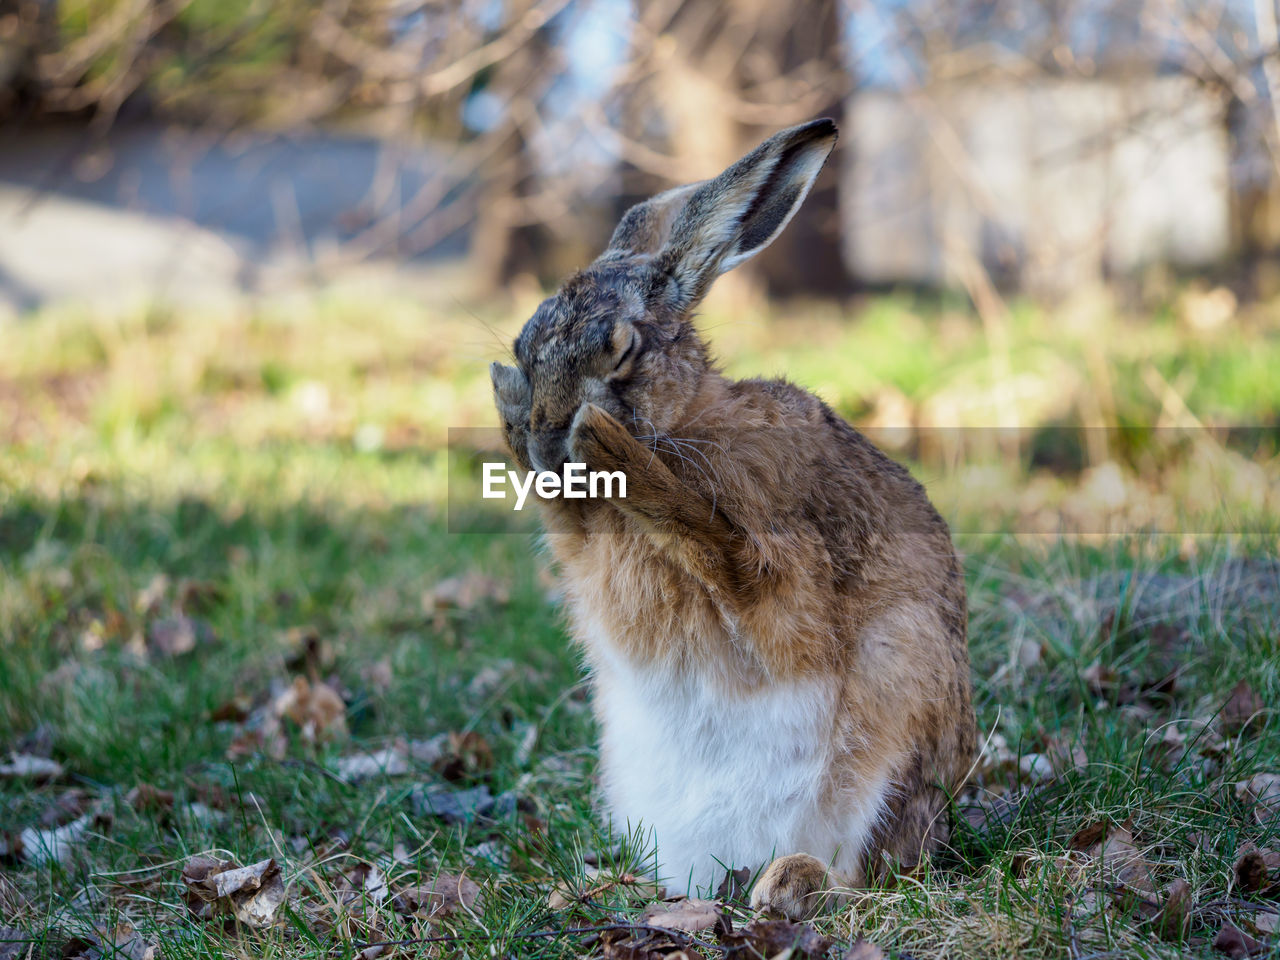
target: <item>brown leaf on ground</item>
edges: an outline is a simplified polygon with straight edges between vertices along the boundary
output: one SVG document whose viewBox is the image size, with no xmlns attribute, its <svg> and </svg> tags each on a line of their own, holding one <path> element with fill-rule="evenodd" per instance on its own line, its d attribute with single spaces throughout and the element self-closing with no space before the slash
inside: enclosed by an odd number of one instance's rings
<svg viewBox="0 0 1280 960">
<path fill-rule="evenodd" d="M 668 934 L 615 928 L 603 930 L 599 936 L 600 955 L 607 960 L 703 960 L 703 955 L 685 944 L 685 937 L 677 933 Z"/>
<path fill-rule="evenodd" d="M 1260 696 L 1255 692 L 1247 681 L 1241 680 L 1232 690 L 1219 715 L 1221 726 L 1228 735 L 1248 732 L 1259 726 L 1265 706 Z"/>
<path fill-rule="evenodd" d="M 1265 936 L 1273 936 L 1280 927 L 1280 914 L 1268 911 L 1258 911 L 1253 914 L 1250 920 L 1254 928 L 1261 934 Z"/>
<path fill-rule="evenodd" d="M 1236 884 L 1239 889 L 1248 892 L 1253 892 L 1261 889 L 1267 885 L 1268 872 L 1264 858 L 1256 848 L 1240 854 L 1233 867 L 1233 872 Z"/>
<path fill-rule="evenodd" d="M 661 929 L 687 933 L 694 933 L 705 930 L 713 929 L 726 934 L 731 927 L 722 906 L 717 902 L 694 898 L 672 902 L 660 902 L 651 904 L 642 912 L 638 921 L 639 925 L 657 927 Z"/>
<path fill-rule="evenodd" d="M 1019 766 L 1019 758 L 1009 747 L 1004 737 L 994 732 L 984 743 L 982 752 L 979 757 L 976 772 L 982 781 L 1011 779 L 1017 773 Z"/>
<path fill-rule="evenodd" d="M 337 654 L 333 644 L 322 637 L 318 629 L 312 626 L 295 626 L 284 631 L 280 636 L 280 641 L 286 652 L 285 665 L 289 671 L 303 675 L 315 683 L 336 665 Z"/>
<path fill-rule="evenodd" d="M 364 664 L 360 669 L 361 680 L 377 693 L 386 693 L 391 688 L 394 678 L 394 673 L 390 657 L 383 657 L 371 663 Z"/>
<path fill-rule="evenodd" d="M 52 829 L 26 828 L 19 833 L 0 835 L 0 860 L 16 861 L 31 866 L 40 866 L 50 863 L 65 863 L 77 849 L 84 845 L 93 835 L 94 829 L 105 829 L 111 825 L 113 819 L 103 803 L 99 803 L 81 816 L 70 822 Z"/>
<path fill-rule="evenodd" d="M 125 799 L 135 811 L 142 812 L 147 811 L 151 812 L 166 811 L 173 808 L 175 798 L 172 791 L 163 790 L 146 783 L 140 783 L 128 792 Z"/>
<path fill-rule="evenodd" d="M 1231 924 L 1226 924 L 1220 930 L 1213 941 L 1212 946 L 1216 950 L 1227 955 L 1232 960 L 1246 960 L 1250 957 L 1258 956 L 1266 952 L 1266 947 L 1261 943 Z"/>
<path fill-rule="evenodd" d="M 437 582 L 423 597 L 423 608 L 428 613 L 453 609 L 464 611 L 472 610 L 482 603 L 491 602 L 499 606 L 505 605 L 509 599 L 509 588 L 502 582 L 474 571 Z"/>
<path fill-rule="evenodd" d="M 341 902 L 345 904 L 360 903 L 367 904 L 371 909 L 375 909 L 385 901 L 389 894 L 389 887 L 385 874 L 374 865 L 367 863 L 358 863 L 344 873 L 336 888 Z"/>
<path fill-rule="evenodd" d="M 32 951 L 32 937 L 21 929 L 0 924 L 0 960 L 27 960 Z M 0 883 L 7 882 L 0 875 Z"/>
<path fill-rule="evenodd" d="M 860 936 L 845 954 L 843 960 L 885 960 L 887 954 L 879 947 Z"/>
<path fill-rule="evenodd" d="M 1095 662 L 1082 671 L 1080 675 L 1092 694 L 1109 699 L 1115 698 L 1118 704 L 1132 703 L 1135 698 L 1137 690 L 1136 685 L 1123 680 L 1113 668 L 1100 662 Z"/>
<path fill-rule="evenodd" d="M 296 677 L 291 685 L 273 702 L 272 709 L 276 716 L 289 718 L 297 725 L 306 740 L 316 742 L 335 739 L 345 736 L 347 731 L 344 701 L 335 690 L 324 682 L 318 682 L 313 684 L 303 677 Z"/>
<path fill-rule="evenodd" d="M 1102 861 L 1104 869 L 1117 881 L 1142 896 L 1148 897 L 1155 893 L 1156 888 L 1151 873 L 1151 866 L 1144 858 L 1135 844 L 1131 831 L 1131 822 L 1116 825 L 1104 820 L 1081 828 L 1072 838 L 1070 844 L 1072 848 Z"/>
<path fill-rule="evenodd" d="M 1047 759 L 1055 775 L 1061 775 L 1073 770 L 1080 770 L 1088 765 L 1088 756 L 1083 746 L 1078 740 L 1056 737 L 1049 737 L 1045 743 L 1044 755 Z"/>
<path fill-rule="evenodd" d="M 1269 886 L 1269 879 L 1272 872 L 1280 869 L 1280 853 L 1269 848 L 1260 848 L 1251 842 L 1245 842 L 1237 851 L 1237 857 L 1232 869 L 1236 887 L 1247 892 L 1256 892 Z"/>
<path fill-rule="evenodd" d="M 100 930 L 90 937 L 74 939 L 63 947 L 63 960 L 150 960 L 157 960 L 161 955 L 158 945 L 148 941 L 129 923 L 123 922 L 109 930 Z"/>
<path fill-rule="evenodd" d="M 29 780 L 37 783 L 59 778 L 64 772 L 62 765 L 46 757 L 36 756 L 14 752 L 5 763 L 0 763 L 0 778 Z"/>
<path fill-rule="evenodd" d="M 399 914 L 426 918 L 447 916 L 461 909 L 469 911 L 473 909 L 481 892 L 478 884 L 464 874 L 460 875 L 441 873 L 431 880 L 404 888 L 397 893 L 393 900 L 393 907 Z"/>
<path fill-rule="evenodd" d="M 1157 899 L 1159 906 L 1153 909 L 1145 901 L 1141 906 L 1141 912 L 1150 918 L 1153 927 L 1159 936 L 1166 940 L 1180 940 L 1186 930 L 1192 905 L 1192 889 L 1186 880 L 1180 879 L 1171 883 L 1164 888 Z"/>
<path fill-rule="evenodd" d="M 725 946 L 751 949 L 761 957 L 772 958 L 790 949 L 789 957 L 799 960 L 806 958 L 813 960 L 825 956 L 833 941 L 819 934 L 810 925 L 783 920 L 757 920 L 747 923 L 741 930 L 722 936 L 721 941 Z"/>
<path fill-rule="evenodd" d="M 147 647 L 154 654 L 170 657 L 180 656 L 191 652 L 200 644 L 213 642 L 214 637 L 212 629 L 205 621 L 183 615 L 163 618 L 152 621 L 147 630 Z"/>
<path fill-rule="evenodd" d="M 206 612 L 226 597 L 225 588 L 217 582 L 196 580 L 184 577 L 178 584 L 176 591 L 176 606 L 181 611 Z"/>
<path fill-rule="evenodd" d="M 186 902 L 193 915 L 201 919 L 229 913 L 245 924 L 255 927 L 267 927 L 274 923 L 276 913 L 287 897 L 280 869 L 273 858 L 240 868 L 235 863 L 201 855 L 190 858 L 183 867 L 181 878 L 186 888 Z"/>
<path fill-rule="evenodd" d="M 1035 794 L 1041 788 L 1032 788 L 1027 791 L 1021 791 L 993 797 L 985 794 L 979 794 L 959 804 L 959 811 L 964 820 L 979 833 L 985 835 L 993 828 L 1010 822 L 1017 814 L 1023 802 L 1026 798 Z"/>
<path fill-rule="evenodd" d="M 407 758 L 407 750 L 401 745 L 387 748 L 370 753 L 361 753 L 340 758 L 336 761 L 335 774 L 346 783 L 357 783 L 379 776 L 400 776 L 408 773 L 410 769 Z"/>
<path fill-rule="evenodd" d="M 483 736 L 472 730 L 459 733 L 448 733 L 442 752 L 431 764 L 435 772 L 444 779 L 453 782 L 475 780 L 493 768 L 494 756 L 491 746 Z"/>
<path fill-rule="evenodd" d="M 715 894 L 716 899 L 722 902 L 737 902 L 745 905 L 749 902 L 751 870 L 745 866 L 736 870 L 728 871 L 718 887 Z"/>
<path fill-rule="evenodd" d="M 93 795 L 81 788 L 70 788 L 59 793 L 51 805 L 42 812 L 39 819 L 40 828 L 50 829 L 63 825 L 81 816 L 90 809 L 94 801 Z"/>
<path fill-rule="evenodd" d="M 247 694 L 236 694 L 230 700 L 226 701 L 213 710 L 209 717 L 212 723 L 225 722 L 240 723 L 249 717 L 252 706 L 252 699 Z"/>
<path fill-rule="evenodd" d="M 146 615 L 158 609 L 167 596 L 170 588 L 170 579 L 165 573 L 157 573 L 151 578 L 146 587 L 138 591 L 135 597 L 134 610 L 141 615 Z"/>
<path fill-rule="evenodd" d="M 1253 804 L 1254 816 L 1258 823 L 1265 824 L 1274 818 L 1280 817 L 1280 774 L 1270 773 L 1261 773 L 1255 775 L 1246 781 L 1240 781 L 1235 784 L 1235 793 L 1237 798 L 1244 802 Z"/>
</svg>

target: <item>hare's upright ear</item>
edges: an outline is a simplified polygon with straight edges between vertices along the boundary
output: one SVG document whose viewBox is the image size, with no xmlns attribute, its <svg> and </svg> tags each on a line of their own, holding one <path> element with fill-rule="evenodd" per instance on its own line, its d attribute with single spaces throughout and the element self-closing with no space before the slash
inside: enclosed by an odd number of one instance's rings
<svg viewBox="0 0 1280 960">
<path fill-rule="evenodd" d="M 792 218 L 809 191 L 837 141 L 837 129 L 833 120 L 821 119 L 777 133 L 712 180 L 683 189 L 690 191 L 671 222 L 670 232 L 656 257 L 661 265 L 676 281 L 683 307 L 688 308 L 701 299 L 716 276 L 748 260 L 770 244 Z"/>
<path fill-rule="evenodd" d="M 685 310 L 701 299 L 715 277 L 754 256 L 775 239 L 800 206 L 836 143 L 837 129 L 833 120 L 821 119 L 777 133 L 713 179 L 669 190 L 629 209 L 619 223 L 605 252 L 599 257 L 602 261 L 639 254 L 653 254 L 659 266 L 676 281 L 681 305 Z"/>
</svg>

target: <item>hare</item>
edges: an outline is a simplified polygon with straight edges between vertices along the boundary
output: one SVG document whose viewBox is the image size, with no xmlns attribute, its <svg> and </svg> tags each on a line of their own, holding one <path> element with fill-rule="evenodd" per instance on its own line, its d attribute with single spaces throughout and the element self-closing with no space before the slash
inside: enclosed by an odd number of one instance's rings
<svg viewBox="0 0 1280 960">
<path fill-rule="evenodd" d="M 713 179 L 670 190 L 627 210 L 604 253 L 538 307 L 513 344 L 518 367 L 491 366 L 496 402 L 511 455 L 523 470 L 560 470 L 566 462 L 626 475 L 625 497 L 539 500 L 547 542 L 562 568 L 571 630 L 585 656 L 601 738 L 600 769 L 605 804 L 612 820 L 653 832 L 661 878 L 690 890 L 714 885 L 728 867 L 770 865 L 754 886 L 752 904 L 764 911 L 799 917 L 812 910 L 829 884 L 861 884 L 893 864 L 911 869 L 947 838 L 946 801 L 966 775 L 975 751 L 962 571 L 948 529 L 917 482 L 815 396 L 783 380 L 729 380 L 718 370 L 691 317 L 715 277 L 761 252 L 794 216 L 835 145 L 837 126 L 825 118 L 779 132 Z"/>
</svg>

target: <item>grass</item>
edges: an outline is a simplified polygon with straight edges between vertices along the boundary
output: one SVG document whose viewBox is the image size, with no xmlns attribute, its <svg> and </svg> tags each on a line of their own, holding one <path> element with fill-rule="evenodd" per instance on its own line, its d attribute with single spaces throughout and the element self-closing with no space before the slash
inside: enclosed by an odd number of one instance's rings
<svg viewBox="0 0 1280 960">
<path fill-rule="evenodd" d="M 540 555 L 528 533 L 448 533 L 446 430 L 492 425 L 485 365 L 529 305 L 492 313 L 320 297 L 215 314 L 48 312 L 6 330 L 0 390 L 0 749 L 52 757 L 64 770 L 55 780 L 0 778 L 0 918 L 36 942 L 34 957 L 127 923 L 167 956 L 356 956 L 366 942 L 430 936 L 452 939 L 394 949 L 462 956 L 578 956 L 605 949 L 577 930 L 634 916 L 654 893 L 633 881 L 649 854 L 642 837 L 609 836 L 593 812 L 593 720 Z M 959 531 L 970 587 L 975 699 L 989 754 L 958 810 L 952 848 L 923 873 L 863 893 L 814 924 L 845 947 L 860 934 L 889 951 L 917 957 L 1206 956 L 1225 922 L 1259 938 L 1277 902 L 1240 887 L 1233 867 L 1245 842 L 1280 849 L 1280 824 L 1236 785 L 1280 768 L 1280 618 L 1274 429 L 1233 448 L 1203 430 L 1189 446 L 1133 438 L 1132 425 L 1277 425 L 1280 336 L 1266 307 L 1245 310 L 1224 330 L 1189 329 L 1174 305 L 1137 318 L 1102 309 L 1082 320 L 1023 306 L 1012 311 L 1005 359 L 1020 376 L 1015 407 L 1031 438 L 992 454 L 972 433 L 947 455 L 904 446 Z M 988 392 L 997 357 L 979 321 L 961 309 L 889 296 L 851 315 L 815 307 L 802 322 L 761 314 L 727 325 L 712 306 L 702 322 L 735 374 L 787 372 L 862 423 L 967 426 L 999 422 Z M 183 862 L 209 850 L 244 864 L 275 857 L 293 896 L 276 925 L 263 930 L 193 918 L 184 902 Z M 353 867 L 374 864 L 396 892 L 462 870 L 484 889 L 474 906 L 427 919 L 351 891 Z M 256 750 L 243 747 L 296 676 L 340 690 L 346 724 L 312 738 L 290 718 Z M 455 783 L 519 797 L 515 815 L 452 825 L 419 811 L 413 798 L 447 769 Z M 444 763 L 418 752 L 405 773 L 346 783 L 335 774 L 341 757 L 452 733 Z M 1128 826 L 1149 880 L 1117 898 L 1113 861 L 1092 854 L 1076 832 L 1104 820 Z M 102 814 L 59 863 L 15 852 L 22 830 L 54 830 L 88 809 Z M 1063 427 L 1108 426 L 1108 444 L 1039 456 Z M 1242 683 L 1268 709 L 1244 729 L 1221 710 Z M 1176 880 L 1190 884 L 1185 924 L 1150 916 Z M 166 654 L 162 632 L 175 621 L 199 628 L 193 650 Z M 174 794 L 149 803 L 139 784 Z"/>
</svg>

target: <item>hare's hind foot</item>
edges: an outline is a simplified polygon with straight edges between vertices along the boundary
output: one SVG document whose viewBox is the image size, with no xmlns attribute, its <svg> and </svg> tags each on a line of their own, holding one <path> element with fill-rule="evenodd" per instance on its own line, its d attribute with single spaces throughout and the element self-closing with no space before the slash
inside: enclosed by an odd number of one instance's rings
<svg viewBox="0 0 1280 960">
<path fill-rule="evenodd" d="M 773 859 L 752 888 L 750 903 L 753 910 L 770 916 L 801 920 L 811 917 L 824 907 L 842 902 L 846 898 L 833 889 L 852 885 L 849 881 L 810 854 L 794 854 Z"/>
</svg>

